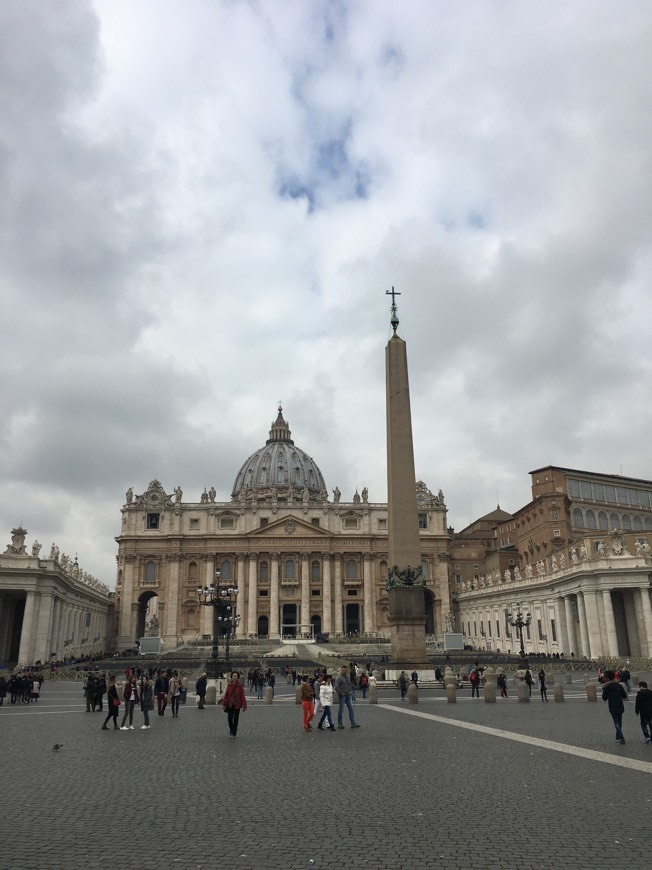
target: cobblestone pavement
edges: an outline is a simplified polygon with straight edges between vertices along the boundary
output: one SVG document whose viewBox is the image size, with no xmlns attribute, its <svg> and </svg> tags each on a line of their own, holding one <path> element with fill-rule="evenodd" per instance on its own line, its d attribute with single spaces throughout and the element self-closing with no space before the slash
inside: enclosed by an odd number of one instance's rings
<svg viewBox="0 0 652 870">
<path fill-rule="evenodd" d="M 259 870 L 320 870 L 324 868 L 488 868 L 641 868 L 649 866 L 649 834 L 652 805 L 652 745 L 645 745 L 631 700 L 623 717 L 627 745 L 617 745 L 606 705 L 587 703 L 579 683 L 564 704 L 518 703 L 515 698 L 489 705 L 462 692 L 458 704 L 448 705 L 441 691 L 423 693 L 417 706 L 400 701 L 397 692 L 383 692 L 378 706 L 358 701 L 355 712 L 362 728 L 305 733 L 291 687 L 277 684 L 277 697 L 272 707 L 254 699 L 241 718 L 238 740 L 229 740 L 225 716 L 217 706 L 198 712 L 190 695 L 177 720 L 152 715 L 150 731 L 141 730 L 142 715 L 135 713 L 135 731 L 100 731 L 104 713 L 85 713 L 80 683 L 46 682 L 38 705 L 0 708 L 0 729 L 3 739 L 0 869 L 25 870 L 52 868 L 113 868 L 122 864 L 142 870 L 164 868 L 255 868 Z M 643 762 L 638 771 L 590 758 L 580 758 L 510 739 L 512 732 Z M 503 737 L 457 727 L 460 722 L 502 729 Z M 413 713 L 436 715 L 437 722 Z"/>
</svg>

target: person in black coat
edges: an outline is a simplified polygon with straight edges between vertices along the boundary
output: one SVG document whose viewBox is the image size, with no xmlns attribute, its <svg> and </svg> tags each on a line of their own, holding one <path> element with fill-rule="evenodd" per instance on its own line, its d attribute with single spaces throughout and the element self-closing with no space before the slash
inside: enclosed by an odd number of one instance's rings
<svg viewBox="0 0 652 870">
<path fill-rule="evenodd" d="M 198 699 L 198 709 L 205 709 L 204 704 L 206 694 L 207 684 L 207 674 L 203 673 L 196 682 L 196 692 Z"/>
<path fill-rule="evenodd" d="M 640 688 L 636 696 L 635 709 L 635 713 L 640 716 L 640 723 L 645 739 L 646 744 L 652 743 L 652 692 L 645 681 L 639 681 Z"/>
<path fill-rule="evenodd" d="M 114 730 L 119 730 L 117 720 L 120 704 L 120 702 L 114 676 L 110 676 L 107 694 L 107 704 L 108 710 L 106 718 L 102 726 L 102 730 L 108 730 L 108 726 L 107 724 L 112 717 Z"/>
<path fill-rule="evenodd" d="M 627 698 L 627 693 L 622 683 L 614 679 L 614 671 L 606 671 L 607 682 L 603 684 L 602 699 L 608 702 L 609 711 L 612 717 L 615 726 L 616 734 L 616 739 L 620 744 L 625 744 L 625 741 L 622 730 L 622 718 L 624 711 L 624 702 Z"/>
</svg>

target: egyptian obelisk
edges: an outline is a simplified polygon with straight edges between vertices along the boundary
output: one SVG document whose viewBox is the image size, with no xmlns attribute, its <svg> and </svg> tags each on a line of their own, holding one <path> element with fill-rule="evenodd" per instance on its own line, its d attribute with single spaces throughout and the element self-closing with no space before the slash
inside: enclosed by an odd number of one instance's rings
<svg viewBox="0 0 652 870">
<path fill-rule="evenodd" d="M 389 597 L 389 618 L 393 667 L 397 669 L 433 667 L 427 660 L 425 634 L 425 611 L 424 582 L 421 576 L 421 552 L 418 519 L 406 343 L 397 335 L 398 319 L 395 296 L 399 294 L 392 288 L 391 322 L 393 333 L 386 348 L 388 515 L 388 534 L 389 576 L 387 585 Z"/>
</svg>

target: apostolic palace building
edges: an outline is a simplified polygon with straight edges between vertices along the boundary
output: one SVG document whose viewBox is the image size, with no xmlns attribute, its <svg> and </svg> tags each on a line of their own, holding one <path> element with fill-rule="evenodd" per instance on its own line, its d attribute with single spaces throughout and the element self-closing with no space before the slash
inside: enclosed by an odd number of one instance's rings
<svg viewBox="0 0 652 870">
<path fill-rule="evenodd" d="M 213 608 L 199 606 L 197 589 L 216 582 L 238 586 L 237 610 L 241 618 L 236 630 L 237 637 L 278 637 L 388 633 L 388 596 L 385 588 L 388 572 L 388 506 L 370 501 L 366 488 L 346 501 L 336 486 L 330 496 L 322 473 L 315 461 L 295 444 L 280 407 L 265 444 L 247 458 L 236 475 L 230 500 L 218 501 L 213 487 L 197 500 L 187 501 L 180 487 L 170 492 L 155 479 L 141 495 L 129 490 L 122 511 L 116 595 L 116 648 L 130 648 L 144 633 L 149 601 L 156 596 L 156 626 L 167 648 L 212 635 Z M 433 494 L 423 482 L 417 483 L 417 493 L 427 634 L 441 636 L 451 607 L 447 554 L 449 541 L 443 493 Z"/>
</svg>

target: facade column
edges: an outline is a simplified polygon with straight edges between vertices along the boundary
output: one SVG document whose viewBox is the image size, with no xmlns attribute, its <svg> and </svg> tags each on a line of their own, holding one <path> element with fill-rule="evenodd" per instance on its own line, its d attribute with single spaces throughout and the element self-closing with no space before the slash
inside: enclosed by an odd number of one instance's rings
<svg viewBox="0 0 652 870">
<path fill-rule="evenodd" d="M 251 551 L 248 555 L 249 561 L 248 598 L 247 619 L 247 633 L 251 636 L 257 636 L 258 632 L 257 625 L 257 555 Z"/>
<path fill-rule="evenodd" d="M 245 565 L 245 558 L 244 554 L 239 554 L 235 561 L 235 584 L 239 591 L 239 596 L 241 603 L 239 610 L 243 617 L 237 625 L 235 635 L 238 638 L 246 637 L 247 629 L 246 620 L 244 617 L 246 613 L 246 603 L 247 599 L 246 590 Z M 236 611 L 239 609 L 236 606 Z"/>
<path fill-rule="evenodd" d="M 27 593 L 22 625 L 18 659 L 18 664 L 29 665 L 33 664 L 35 611 L 37 606 L 36 599 L 36 594 L 33 590 Z"/>
<path fill-rule="evenodd" d="M 279 624 L 279 557 L 275 554 L 271 554 L 271 572 L 270 595 L 270 639 L 275 640 L 280 639 Z"/>
<path fill-rule="evenodd" d="M 165 640 L 169 649 L 177 646 L 180 634 L 179 617 L 179 595 L 180 577 L 179 579 L 181 554 L 177 553 L 170 553 L 167 557 L 168 567 L 167 576 L 165 607 L 166 605 Z"/>
<path fill-rule="evenodd" d="M 586 616 L 589 650 L 589 655 L 592 659 L 603 655 L 602 638 L 601 638 L 597 605 L 596 594 L 594 590 L 584 592 L 584 600 Z"/>
<path fill-rule="evenodd" d="M 371 571 L 371 554 L 365 553 L 363 556 L 363 602 L 364 606 L 363 623 L 363 629 L 365 634 L 370 634 L 373 630 L 373 597 Z"/>
<path fill-rule="evenodd" d="M 614 657 L 618 657 L 618 645 L 616 628 L 611 595 L 611 590 L 602 590 L 607 637 L 606 636 L 607 651 L 608 655 Z"/>
<path fill-rule="evenodd" d="M 584 593 L 577 593 L 577 600 L 580 631 L 581 650 L 578 653 L 578 655 L 590 657 L 590 650 L 588 636 L 587 620 Z"/>
<path fill-rule="evenodd" d="M 334 576 L 334 629 L 336 634 L 343 634 L 343 618 L 342 595 L 342 555 L 335 555 Z"/>
<path fill-rule="evenodd" d="M 308 553 L 301 553 L 301 613 L 300 617 L 301 629 L 301 634 L 306 634 L 310 635 L 311 630 L 310 617 L 310 562 Z"/>
<path fill-rule="evenodd" d="M 639 597 L 640 609 L 642 615 L 644 631 L 642 634 L 644 642 L 641 646 L 645 647 L 643 654 L 650 658 L 652 655 L 652 605 L 650 599 L 649 587 L 640 587 L 637 591 Z"/>
<path fill-rule="evenodd" d="M 331 569 L 331 554 L 326 552 L 322 554 L 322 595 L 323 599 L 322 618 L 322 633 L 329 634 L 332 632 L 332 592 Z"/>
<path fill-rule="evenodd" d="M 199 631 L 200 637 L 210 636 L 212 639 L 213 623 L 213 607 L 200 605 Z M 215 556 L 206 556 L 204 564 L 204 576 L 197 585 L 208 588 L 216 583 L 217 562 Z"/>
<path fill-rule="evenodd" d="M 134 642 L 135 626 L 132 630 L 132 604 L 136 590 L 137 582 L 137 572 L 138 568 L 135 554 L 127 554 L 124 558 L 124 563 L 119 611 L 118 615 L 119 619 L 117 645 L 118 651 L 132 648 Z M 64 635 L 60 640 L 60 647 L 63 647 L 63 642 L 68 638 L 66 620 L 66 613 L 64 608 L 61 626 Z"/>
</svg>

